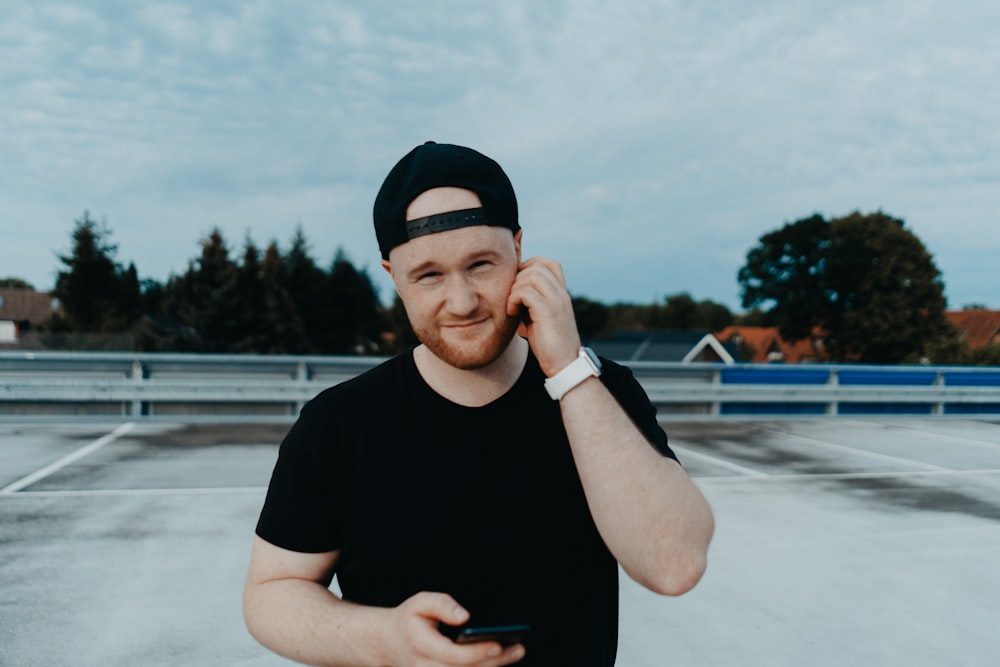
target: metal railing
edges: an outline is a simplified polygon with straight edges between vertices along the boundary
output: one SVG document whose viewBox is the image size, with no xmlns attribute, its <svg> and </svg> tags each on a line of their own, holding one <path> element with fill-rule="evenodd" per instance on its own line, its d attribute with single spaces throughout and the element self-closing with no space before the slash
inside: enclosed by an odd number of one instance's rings
<svg viewBox="0 0 1000 667">
<path fill-rule="evenodd" d="M 369 357 L 221 355 L 144 353 L 0 352 L 0 418 L 7 419 L 58 415 L 99 416 L 132 419 L 211 419 L 292 420 L 307 401 L 326 388 L 358 375 L 384 359 Z M 884 414 L 943 416 L 950 415 L 1000 415 L 1000 367 L 953 367 L 820 365 L 787 366 L 783 365 L 634 362 L 628 364 L 664 418 L 704 415 L 716 417 L 733 416 L 849 415 Z"/>
<path fill-rule="evenodd" d="M 130 419 L 153 418 L 237 417 L 243 419 L 293 419 L 305 403 L 325 388 L 356 376 L 380 362 L 380 358 L 360 357 L 181 354 L 161 353 L 0 352 L 0 417 L 50 415 L 119 415 Z"/>
</svg>

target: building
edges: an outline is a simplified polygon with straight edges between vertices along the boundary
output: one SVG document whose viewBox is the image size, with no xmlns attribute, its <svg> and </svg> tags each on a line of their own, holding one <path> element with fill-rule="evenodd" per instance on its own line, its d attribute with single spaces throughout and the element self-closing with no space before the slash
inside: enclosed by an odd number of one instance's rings
<svg viewBox="0 0 1000 667">
<path fill-rule="evenodd" d="M 798 363 L 821 362 L 825 361 L 822 346 L 816 349 L 808 338 L 791 344 L 781 338 L 777 327 L 729 326 L 715 335 L 723 344 L 731 344 L 739 351 L 736 356 L 743 361 L 758 363 Z M 970 350 L 980 350 L 992 345 L 1000 346 L 1000 311 L 984 309 L 968 309 L 959 311 L 946 311 L 945 315 L 956 330 L 958 339 L 966 344 Z"/>
<path fill-rule="evenodd" d="M 979 350 L 991 345 L 1000 345 L 1000 311 L 976 308 L 957 311 L 946 311 L 946 316 L 956 330 L 960 340 L 965 342 L 971 350 Z"/>
<path fill-rule="evenodd" d="M 719 362 L 730 364 L 736 362 L 737 352 L 735 347 L 724 345 L 710 332 L 662 330 L 629 330 L 617 332 L 608 338 L 591 340 L 587 343 L 601 356 L 619 362 L 655 361 L 660 362 Z"/>
<path fill-rule="evenodd" d="M 60 310 L 59 300 L 54 298 L 50 292 L 38 292 L 28 289 L 0 289 L 0 348 L 39 348 L 37 329 L 49 321 L 54 314 Z"/>
<path fill-rule="evenodd" d="M 803 363 L 823 361 L 822 349 L 817 350 L 809 338 L 790 343 L 782 338 L 777 327 L 747 326 L 733 326 L 727 327 L 716 334 L 718 340 L 733 347 L 738 350 L 737 357 L 742 361 L 757 363 Z"/>
</svg>

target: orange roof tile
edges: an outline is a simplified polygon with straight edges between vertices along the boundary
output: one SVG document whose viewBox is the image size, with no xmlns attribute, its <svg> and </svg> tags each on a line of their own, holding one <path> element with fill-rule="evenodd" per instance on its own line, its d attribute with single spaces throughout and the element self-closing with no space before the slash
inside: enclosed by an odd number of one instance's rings
<svg viewBox="0 0 1000 667">
<path fill-rule="evenodd" d="M 970 349 L 977 350 L 992 344 L 1000 344 L 1000 311 L 981 309 L 968 309 L 959 311 L 946 311 L 946 315 L 958 332 L 960 336 L 968 345 Z"/>
<path fill-rule="evenodd" d="M 774 361 L 778 359 L 786 363 L 800 363 L 804 361 L 813 361 L 822 360 L 822 355 L 818 355 L 809 338 L 790 343 L 781 338 L 777 327 L 742 326 L 732 325 L 719 332 L 716 336 L 721 342 L 730 342 L 736 335 L 742 339 L 741 348 L 746 344 L 753 349 L 754 355 L 749 361 L 756 363 L 765 363 Z"/>
</svg>

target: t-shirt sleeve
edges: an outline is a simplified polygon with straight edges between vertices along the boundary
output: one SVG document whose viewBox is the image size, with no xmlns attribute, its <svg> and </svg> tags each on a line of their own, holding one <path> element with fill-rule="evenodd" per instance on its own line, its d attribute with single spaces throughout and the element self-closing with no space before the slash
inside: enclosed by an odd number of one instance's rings
<svg viewBox="0 0 1000 667">
<path fill-rule="evenodd" d="M 305 406 L 299 418 L 281 443 L 264 504 L 256 528 L 257 535 L 268 542 L 285 549 L 306 553 L 320 553 L 334 550 L 340 547 L 341 533 L 338 517 L 337 488 L 337 462 L 335 430 L 328 411 L 323 409 L 322 402 L 315 400 Z"/>
<path fill-rule="evenodd" d="M 669 446 L 667 436 L 656 416 L 657 411 L 650 401 L 646 393 L 629 368 L 602 358 L 603 371 L 601 377 L 602 381 L 653 447 L 666 457 L 677 459 L 676 455 Z"/>
</svg>

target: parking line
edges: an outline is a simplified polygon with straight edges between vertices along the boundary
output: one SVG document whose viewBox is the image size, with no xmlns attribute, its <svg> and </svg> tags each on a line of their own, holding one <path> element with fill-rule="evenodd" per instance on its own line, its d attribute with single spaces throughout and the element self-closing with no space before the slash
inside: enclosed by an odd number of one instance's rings
<svg viewBox="0 0 1000 667">
<path fill-rule="evenodd" d="M 815 446 L 849 453 L 855 455 L 885 462 L 908 466 L 928 471 L 949 471 L 950 469 L 944 467 L 894 456 L 887 455 L 838 444 L 777 429 L 769 428 L 763 428 L 763 430 L 808 443 Z"/>
<path fill-rule="evenodd" d="M 123 436 L 133 429 L 137 425 L 133 422 L 127 422 L 119 426 L 111 432 L 47 466 L 16 481 L 0 490 L 0 496 L 11 495 L 32 484 L 46 477 L 68 465 L 88 455 Z"/>
<path fill-rule="evenodd" d="M 739 473 L 743 476 L 756 477 L 769 477 L 768 474 L 749 468 L 715 457 L 700 453 L 690 449 L 670 444 L 671 448 L 682 458 L 689 458 L 698 460 Z"/>
<path fill-rule="evenodd" d="M 883 424 L 882 428 L 897 430 L 916 434 L 921 437 L 928 438 L 935 440 L 946 440 L 971 446 L 992 449 L 1000 449 L 1000 443 L 944 434 L 930 431 L 920 430 L 892 424 Z"/>
<path fill-rule="evenodd" d="M 50 498 L 67 497 L 96 497 L 119 496 L 130 497 L 153 496 L 218 495 L 264 495 L 268 487 L 256 486 L 254 487 L 188 487 L 120 489 L 90 489 L 68 490 L 24 491 L 15 494 L 20 498 L 30 498 L 46 497 Z"/>
<path fill-rule="evenodd" d="M 771 482 L 813 480 L 839 480 L 923 478 L 993 476 L 1000 475 L 1000 469 L 973 469 L 965 470 L 943 469 L 941 470 L 864 472 L 826 473 L 800 473 L 765 475 L 766 481 Z M 748 479 L 744 474 L 739 476 L 709 476 L 697 478 L 698 483 L 707 482 L 734 482 Z"/>
</svg>

